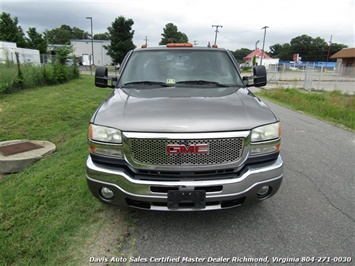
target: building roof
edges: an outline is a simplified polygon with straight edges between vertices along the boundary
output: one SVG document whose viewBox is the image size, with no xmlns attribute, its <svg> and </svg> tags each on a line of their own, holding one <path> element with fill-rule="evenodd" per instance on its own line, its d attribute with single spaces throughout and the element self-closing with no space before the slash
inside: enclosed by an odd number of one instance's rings
<svg viewBox="0 0 355 266">
<path fill-rule="evenodd" d="M 95 40 L 87 39 L 71 39 L 70 42 L 71 44 L 75 42 L 76 43 L 82 42 L 89 43 L 93 42 L 96 43 L 105 43 L 109 44 L 110 42 L 110 40 L 105 40 L 93 39 Z"/>
<path fill-rule="evenodd" d="M 270 59 L 271 57 L 260 49 L 257 49 L 255 50 L 245 57 L 243 57 L 243 61 L 247 60 L 251 60 L 254 56 L 254 55 L 258 58 L 262 57 L 266 59 Z"/>
<path fill-rule="evenodd" d="M 355 48 L 345 48 L 341 50 L 330 57 L 331 59 L 344 58 L 355 58 Z"/>
</svg>

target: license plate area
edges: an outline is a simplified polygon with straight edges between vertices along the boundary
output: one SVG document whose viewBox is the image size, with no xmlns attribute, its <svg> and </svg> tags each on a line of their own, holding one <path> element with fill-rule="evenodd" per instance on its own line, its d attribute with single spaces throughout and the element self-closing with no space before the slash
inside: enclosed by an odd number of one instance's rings
<svg viewBox="0 0 355 266">
<path fill-rule="evenodd" d="M 202 209 L 206 207 L 206 192 L 203 190 L 172 190 L 168 191 L 168 208 L 171 209 L 191 208 L 196 209 Z"/>
</svg>

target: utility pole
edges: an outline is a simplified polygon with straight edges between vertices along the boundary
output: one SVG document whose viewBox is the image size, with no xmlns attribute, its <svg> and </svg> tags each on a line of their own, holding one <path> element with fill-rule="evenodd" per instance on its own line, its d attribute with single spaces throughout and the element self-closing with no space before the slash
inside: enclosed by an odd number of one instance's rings
<svg viewBox="0 0 355 266">
<path fill-rule="evenodd" d="M 261 65 L 262 65 L 262 61 L 264 56 L 264 49 L 265 41 L 266 33 L 266 29 L 270 27 L 267 26 L 265 26 L 261 29 L 264 29 L 264 36 L 263 40 L 262 53 L 260 64 Z"/>
<path fill-rule="evenodd" d="M 332 43 L 332 35 L 331 35 L 329 43 L 328 52 L 326 62 L 326 68 L 329 60 L 330 51 Z"/>
<path fill-rule="evenodd" d="M 219 27 L 223 28 L 223 26 L 221 25 L 212 25 L 212 27 L 216 27 L 215 34 L 215 38 L 214 45 L 216 45 L 217 39 L 217 33 L 219 32 L 218 29 Z"/>
<path fill-rule="evenodd" d="M 93 45 L 94 41 L 93 30 L 93 26 L 92 17 L 86 17 L 86 19 L 90 19 L 91 23 L 91 36 L 92 52 L 92 64 L 90 64 L 91 74 L 92 76 L 92 65 L 94 65 L 94 43 Z"/>
<path fill-rule="evenodd" d="M 148 42 L 147 36 L 146 35 L 144 41 L 145 39 L 145 46 L 147 46 L 147 42 Z"/>
<path fill-rule="evenodd" d="M 255 52 L 257 49 L 257 45 L 260 41 L 259 39 L 255 44 Z"/>
</svg>

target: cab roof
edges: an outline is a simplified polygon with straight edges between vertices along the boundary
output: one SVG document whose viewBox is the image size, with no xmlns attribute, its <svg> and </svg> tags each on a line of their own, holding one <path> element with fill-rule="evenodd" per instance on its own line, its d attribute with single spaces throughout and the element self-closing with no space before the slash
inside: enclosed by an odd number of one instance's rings
<svg viewBox="0 0 355 266">
<path fill-rule="evenodd" d="M 217 45 L 199 46 L 194 46 L 193 44 L 189 43 L 169 43 L 165 45 L 153 46 L 149 47 L 145 44 L 144 44 L 139 48 L 134 49 L 137 50 L 145 50 L 143 49 L 152 50 L 156 50 L 175 49 L 189 49 L 208 50 L 213 49 L 222 50 L 226 50 L 222 48 L 218 48 L 218 46 Z"/>
</svg>

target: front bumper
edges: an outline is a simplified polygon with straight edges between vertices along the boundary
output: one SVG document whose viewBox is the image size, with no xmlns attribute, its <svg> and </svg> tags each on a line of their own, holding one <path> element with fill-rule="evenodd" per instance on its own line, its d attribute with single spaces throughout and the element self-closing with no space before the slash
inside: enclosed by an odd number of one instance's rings
<svg viewBox="0 0 355 266">
<path fill-rule="evenodd" d="M 186 179 L 179 181 L 162 181 L 140 180 L 133 179 L 126 171 L 111 166 L 98 164 L 92 161 L 91 157 L 89 156 L 86 163 L 87 171 L 86 176 L 89 188 L 94 196 L 104 202 L 116 205 L 121 205 L 144 209 L 157 210 L 193 211 L 200 210 L 211 210 L 229 208 L 239 206 L 243 204 L 258 202 L 274 195 L 280 187 L 283 176 L 283 161 L 280 155 L 276 160 L 246 166 L 240 174 L 232 174 L 224 179 L 206 180 L 194 179 Z M 204 204 L 195 204 L 196 202 L 190 202 L 189 198 L 172 208 L 171 202 L 170 191 L 185 191 L 189 193 L 195 191 L 203 192 L 205 196 L 203 197 Z M 109 188 L 114 193 L 114 197 L 110 199 L 104 198 L 100 192 L 103 187 Z M 269 192 L 261 198 L 258 192 L 263 186 L 269 186 Z"/>
</svg>

